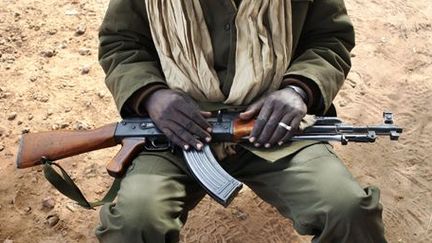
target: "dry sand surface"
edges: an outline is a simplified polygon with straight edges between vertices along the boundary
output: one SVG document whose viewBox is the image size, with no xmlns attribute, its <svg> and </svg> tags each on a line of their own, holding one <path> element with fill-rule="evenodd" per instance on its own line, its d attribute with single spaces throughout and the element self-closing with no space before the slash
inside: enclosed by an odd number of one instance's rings
<svg viewBox="0 0 432 243">
<path fill-rule="evenodd" d="M 17 171 L 14 165 L 20 133 L 60 129 L 84 129 L 97 127 L 119 119 L 113 101 L 103 82 L 104 75 L 97 62 L 97 31 L 108 1 L 69 0 L 60 1 L 0 0 L 0 242 L 95 242 L 94 229 L 98 222 L 98 212 L 81 209 L 50 186 L 43 177 L 40 167 Z M 403 1 L 399 0 L 347 0 L 347 5 L 357 32 L 357 46 L 353 53 L 353 68 L 335 103 L 342 118 L 351 123 L 381 123 L 382 110 L 394 111 L 397 124 L 406 128 L 400 142 L 391 142 L 383 138 L 375 144 L 367 145 L 352 144 L 347 146 L 336 145 L 336 149 L 356 178 L 364 185 L 376 185 L 381 188 L 386 232 L 389 242 L 432 242 L 432 173 L 431 169 L 432 151 L 432 76 L 432 2 L 428 0 Z M 250 190 L 244 189 L 229 208 L 224 209 L 206 197 L 192 213 L 182 233 L 182 242 L 308 242 L 311 238 L 298 236 L 292 229 L 291 223 L 278 215 L 276 211 L 258 198 Z M 100 198 L 112 180 L 105 171 L 105 164 L 114 154 L 117 148 L 87 154 L 64 160 L 60 162 L 90 198 Z"/>
</svg>

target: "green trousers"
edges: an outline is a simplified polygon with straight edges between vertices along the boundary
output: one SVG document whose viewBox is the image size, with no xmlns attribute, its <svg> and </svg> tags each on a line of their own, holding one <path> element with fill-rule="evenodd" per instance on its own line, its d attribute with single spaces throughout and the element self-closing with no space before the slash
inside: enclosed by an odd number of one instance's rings
<svg viewBox="0 0 432 243">
<path fill-rule="evenodd" d="M 236 155 L 226 159 L 220 163 L 229 173 L 249 186 L 258 196 L 278 209 L 283 216 L 293 220 L 295 229 L 302 235 L 314 235 L 312 242 L 323 242 L 336 243 L 340 242 L 355 243 L 385 242 L 382 218 L 382 207 L 379 202 L 379 189 L 372 187 L 362 189 L 328 144 L 316 144 L 305 148 L 294 154 L 274 162 L 269 162 L 260 158 L 245 150 L 241 151 Z M 100 213 L 101 223 L 96 230 L 96 235 L 101 242 L 146 242 L 150 243 L 169 242 L 178 242 L 180 229 L 186 222 L 187 214 L 203 197 L 205 193 L 190 176 L 182 157 L 168 153 L 144 153 L 137 157 L 129 169 L 125 178 L 122 180 L 116 203 L 107 204 L 102 207 Z"/>
</svg>

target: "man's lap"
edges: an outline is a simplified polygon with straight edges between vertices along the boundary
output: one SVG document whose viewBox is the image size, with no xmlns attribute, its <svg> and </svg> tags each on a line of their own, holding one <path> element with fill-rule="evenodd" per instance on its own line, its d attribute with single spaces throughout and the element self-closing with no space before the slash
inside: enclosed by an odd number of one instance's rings
<svg viewBox="0 0 432 243">
<path fill-rule="evenodd" d="M 379 193 L 374 189 L 367 194 L 354 179 L 340 160 L 334 153 L 330 145 L 319 143 L 305 148 L 294 154 L 274 162 L 264 160 L 247 151 L 242 151 L 238 154 L 221 161 L 221 165 L 232 175 L 245 183 L 260 197 L 277 208 L 283 216 L 293 219 L 296 229 L 303 234 L 313 234 L 322 231 L 329 217 L 339 220 L 337 215 L 343 214 L 347 217 L 363 200 L 377 200 Z M 128 222 L 141 221 L 157 221 L 161 218 L 166 219 L 154 224 L 160 224 L 159 228 L 167 227 L 174 231 L 179 230 L 186 220 L 187 212 L 195 206 L 205 194 L 203 189 L 192 179 L 182 158 L 166 152 L 158 154 L 148 153 L 143 153 L 135 159 L 121 185 L 116 205 L 107 206 L 101 211 L 102 225 L 98 229 L 103 229 L 103 225 L 113 225 L 109 220 L 104 220 L 104 214 L 116 213 L 121 215 L 122 219 L 129 217 L 134 218 Z M 168 218 L 174 215 L 171 223 Z M 373 207 L 379 207 L 377 201 Z"/>
</svg>

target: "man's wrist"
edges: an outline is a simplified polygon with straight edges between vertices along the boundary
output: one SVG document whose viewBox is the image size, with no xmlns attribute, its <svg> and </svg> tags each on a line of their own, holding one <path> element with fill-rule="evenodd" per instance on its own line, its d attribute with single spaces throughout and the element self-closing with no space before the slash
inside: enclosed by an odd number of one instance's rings
<svg viewBox="0 0 432 243">
<path fill-rule="evenodd" d="M 144 116 L 147 112 L 144 107 L 144 104 L 147 99 L 153 94 L 157 91 L 163 89 L 168 89 L 168 88 L 165 84 L 161 84 L 157 83 L 159 84 L 150 84 L 142 88 L 133 94 L 131 98 L 129 100 L 129 104 L 133 111 L 135 113 L 140 116 Z"/>
<path fill-rule="evenodd" d="M 302 79 L 294 77 L 285 77 L 282 82 L 280 88 L 288 88 L 288 86 L 293 86 L 298 88 L 291 88 L 302 97 L 309 110 L 311 110 L 316 98 L 313 91 L 313 88 L 309 87 L 309 85 Z M 304 92 L 305 93 L 304 97 L 302 94 L 300 94 Z M 302 91 L 299 90 L 301 89 Z"/>
<path fill-rule="evenodd" d="M 288 85 L 284 88 L 288 88 L 294 91 L 295 92 L 301 97 L 305 104 L 308 104 L 308 96 L 304 89 L 301 88 L 301 87 L 294 85 Z"/>
</svg>

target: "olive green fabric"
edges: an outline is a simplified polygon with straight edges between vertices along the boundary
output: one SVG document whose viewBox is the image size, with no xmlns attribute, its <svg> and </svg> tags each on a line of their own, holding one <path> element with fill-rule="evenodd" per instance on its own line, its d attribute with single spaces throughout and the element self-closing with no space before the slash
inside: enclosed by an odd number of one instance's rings
<svg viewBox="0 0 432 243">
<path fill-rule="evenodd" d="M 282 215 L 293 220 L 295 229 L 301 234 L 314 235 L 313 242 L 330 243 L 385 243 L 382 220 L 382 208 L 379 202 L 379 190 L 373 187 L 362 189 L 333 151 L 330 145 L 321 143 L 309 146 L 292 155 L 272 163 L 258 157 L 246 150 L 242 150 L 236 155 L 221 162 L 222 166 L 232 175 L 245 183 L 261 198 L 277 208 Z M 103 206 L 100 212 L 101 222 L 96 231 L 98 239 L 103 242 L 178 242 L 181 227 L 185 224 L 188 211 L 194 207 L 205 194 L 203 190 L 190 176 L 182 159 L 170 153 L 144 153 L 136 158 L 122 181 L 117 201 Z"/>
</svg>

